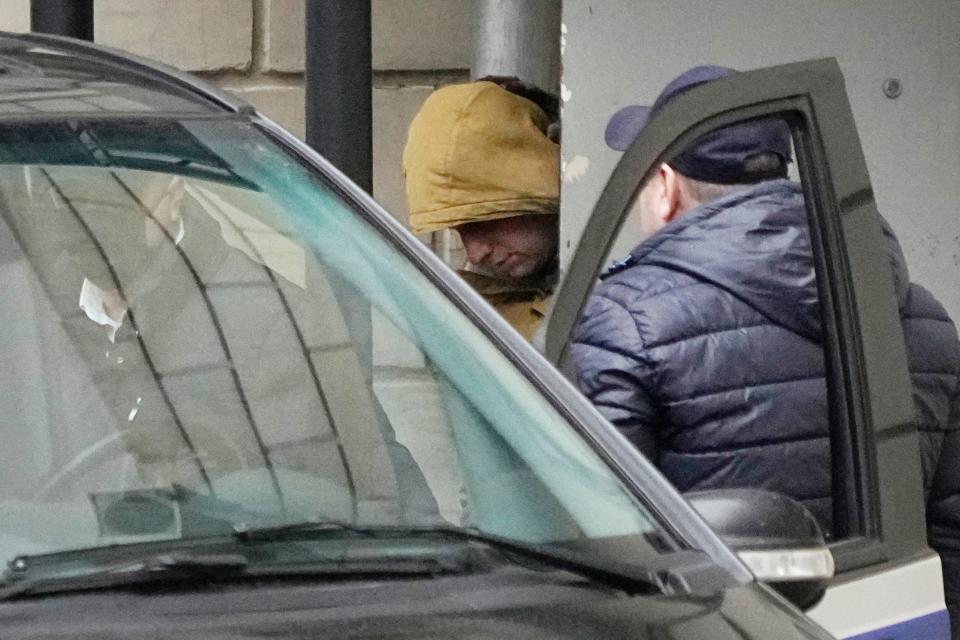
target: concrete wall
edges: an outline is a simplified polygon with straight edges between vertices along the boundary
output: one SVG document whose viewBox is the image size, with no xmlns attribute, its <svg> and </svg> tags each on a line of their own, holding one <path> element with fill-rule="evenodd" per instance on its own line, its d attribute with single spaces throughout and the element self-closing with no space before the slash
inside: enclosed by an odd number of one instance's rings
<svg viewBox="0 0 960 640">
<path fill-rule="evenodd" d="M 883 2 L 865 3 L 852 0 L 806 3 L 789 0 L 735 0 L 706 9 L 702 0 L 673 0 L 669 3 L 626 0 L 565 0 L 564 5 L 564 104 L 563 118 L 565 171 L 562 198 L 563 259 L 567 259 L 592 207 L 619 156 L 604 145 L 603 132 L 609 113 L 628 103 L 650 104 L 668 80 L 690 66 L 709 62 L 747 69 L 824 56 L 837 57 L 843 70 L 881 212 L 891 221 L 905 248 L 913 278 L 934 291 L 955 318 L 960 318 L 960 123 L 960 3 L 955 0 L 923 0 L 917 3 Z M 881 87 L 887 78 L 900 78 L 904 90 L 898 99 L 886 98 Z"/>
<path fill-rule="evenodd" d="M 0 30 L 18 32 L 25 32 L 30 30 L 30 0 L 5 0 L 0 7 Z"/>
</svg>

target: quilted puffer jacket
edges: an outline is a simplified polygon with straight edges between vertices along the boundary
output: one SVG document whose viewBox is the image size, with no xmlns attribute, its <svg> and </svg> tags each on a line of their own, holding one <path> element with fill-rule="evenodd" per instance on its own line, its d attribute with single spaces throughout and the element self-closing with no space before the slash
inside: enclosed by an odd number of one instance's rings
<svg viewBox="0 0 960 640">
<path fill-rule="evenodd" d="M 829 532 L 831 524 L 831 482 L 824 363 L 817 286 L 803 200 L 799 185 L 779 179 L 701 206 L 673 221 L 609 270 L 590 298 L 575 337 L 573 353 L 578 385 L 603 413 L 682 491 L 731 487 L 760 487 L 786 494 L 807 504 Z M 923 288 L 910 282 L 900 247 L 887 227 L 890 259 L 897 287 L 912 379 L 928 505 L 928 531 L 931 544 L 943 557 L 948 598 L 960 604 L 960 346 L 955 327 L 940 304 Z"/>
</svg>

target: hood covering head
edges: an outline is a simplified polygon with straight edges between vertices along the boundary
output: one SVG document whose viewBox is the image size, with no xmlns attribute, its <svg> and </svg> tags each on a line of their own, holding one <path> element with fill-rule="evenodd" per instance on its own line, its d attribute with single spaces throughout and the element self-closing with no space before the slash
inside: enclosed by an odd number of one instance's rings
<svg viewBox="0 0 960 640">
<path fill-rule="evenodd" d="M 444 87 L 431 94 L 411 124 L 403 156 L 403 165 L 411 226 L 414 232 L 423 233 L 467 223 L 531 214 L 555 215 L 559 209 L 559 145 L 547 138 L 548 117 L 537 105 L 490 82 L 482 81 Z"/>
</svg>

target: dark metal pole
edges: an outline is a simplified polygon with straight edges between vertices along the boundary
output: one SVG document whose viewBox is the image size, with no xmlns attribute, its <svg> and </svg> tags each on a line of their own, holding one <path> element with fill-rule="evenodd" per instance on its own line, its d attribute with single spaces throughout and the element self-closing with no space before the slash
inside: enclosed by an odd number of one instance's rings
<svg viewBox="0 0 960 640">
<path fill-rule="evenodd" d="M 371 0 L 305 0 L 305 106 L 306 142 L 366 191 L 372 194 L 372 65 L 371 42 Z M 369 305 L 358 295 L 341 295 L 340 299 L 355 347 L 368 380 L 372 381 L 372 321 Z M 348 294 L 350 289 L 337 286 L 338 290 Z"/>
<path fill-rule="evenodd" d="M 92 41 L 94 37 L 93 0 L 31 0 L 30 10 L 31 26 L 31 31 L 36 32 L 67 36 Z"/>
<path fill-rule="evenodd" d="M 372 68 L 371 45 L 371 0 L 305 0 L 306 36 L 305 77 L 306 141 L 366 191 L 372 192 Z"/>
</svg>

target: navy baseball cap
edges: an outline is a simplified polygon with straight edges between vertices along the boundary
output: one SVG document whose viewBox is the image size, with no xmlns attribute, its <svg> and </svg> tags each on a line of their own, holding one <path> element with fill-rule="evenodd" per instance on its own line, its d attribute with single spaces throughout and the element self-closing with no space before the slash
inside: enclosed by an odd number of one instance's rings
<svg viewBox="0 0 960 640">
<path fill-rule="evenodd" d="M 722 128 L 700 137 L 668 162 L 676 170 L 687 177 L 712 183 L 733 184 L 786 176 L 786 165 L 791 161 L 791 137 L 789 127 L 779 118 L 764 118 Z M 672 99 L 695 86 L 737 73 L 734 69 L 719 66 L 706 65 L 691 68 L 670 82 L 663 90 L 651 106 L 631 105 L 618 110 L 610 119 L 605 130 L 605 143 L 614 150 L 625 151 L 647 124 L 650 118 Z M 746 170 L 745 163 L 748 159 L 762 153 L 775 153 L 783 159 L 782 167 L 767 173 Z"/>
</svg>

